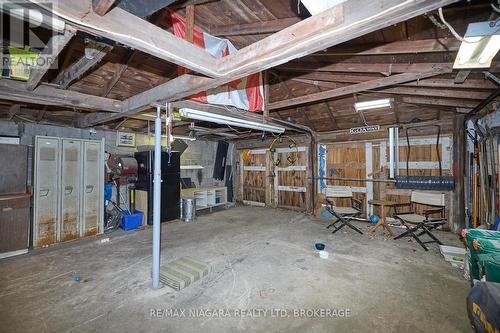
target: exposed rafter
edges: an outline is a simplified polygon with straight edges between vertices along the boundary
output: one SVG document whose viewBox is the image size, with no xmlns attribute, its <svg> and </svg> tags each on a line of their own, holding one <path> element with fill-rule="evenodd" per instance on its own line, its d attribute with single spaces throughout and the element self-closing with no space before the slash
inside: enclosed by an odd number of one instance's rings
<svg viewBox="0 0 500 333">
<path fill-rule="evenodd" d="M 446 72 L 449 69 L 437 67 L 434 70 L 422 73 L 407 73 L 399 74 L 385 78 L 377 79 L 331 90 L 294 98 L 269 104 L 269 109 L 276 109 L 309 103 L 331 98 L 343 96 L 365 91 L 391 86 L 397 84 L 429 77 L 435 76 Z"/>
<path fill-rule="evenodd" d="M 69 42 L 74 35 L 74 29 L 68 29 L 61 35 L 56 35 L 50 38 L 46 46 L 42 51 L 38 57 L 43 61 L 37 63 L 37 64 L 30 72 L 29 79 L 26 86 L 28 90 L 33 90 L 38 85 L 45 74 L 50 68 L 56 59 L 59 54 Z"/>
<path fill-rule="evenodd" d="M 86 48 L 85 54 L 79 59 L 74 63 L 67 68 L 62 70 L 57 76 L 54 81 L 54 83 L 59 85 L 63 89 L 67 89 L 72 82 L 77 79 L 81 77 L 89 70 L 100 62 L 108 53 L 110 49 L 109 47 L 100 45 L 94 45 L 94 46 Z"/>
<path fill-rule="evenodd" d="M 67 91 L 44 85 L 40 85 L 32 91 L 28 90 L 24 82 L 6 79 L 0 79 L 0 99 L 13 101 L 46 105 L 67 106 L 81 109 L 100 110 L 104 110 L 110 112 L 118 113 L 123 110 L 121 101 L 104 98 L 97 96 L 89 95 L 73 91 Z"/>
<path fill-rule="evenodd" d="M 227 36 L 244 35 L 257 34 L 274 33 L 282 30 L 292 25 L 301 21 L 301 19 L 297 17 L 293 17 L 291 18 L 276 19 L 270 21 L 250 23 L 246 24 L 236 24 L 212 27 L 209 32 L 213 35 L 218 36 Z"/>
<path fill-rule="evenodd" d="M 461 42 L 454 38 L 441 38 L 437 39 L 412 40 L 402 41 L 397 41 L 380 44 L 367 44 L 348 46 L 341 46 L 313 54 L 314 57 L 334 56 L 357 55 L 381 55 L 404 54 L 432 53 L 445 52 L 451 52 L 458 51 Z"/>
<path fill-rule="evenodd" d="M 114 0 L 92 0 L 92 8 L 95 13 L 101 16 L 105 15 L 108 11 L 113 5 L 116 1 Z"/>
<path fill-rule="evenodd" d="M 109 33 L 110 26 L 118 30 L 118 21 L 119 8 L 112 9 L 105 17 L 115 21 L 106 25 L 108 32 L 99 32 L 128 45 L 132 40 L 146 52 L 158 55 L 162 58 L 196 71 L 213 75 L 217 79 L 201 78 L 177 78 L 142 94 L 135 106 L 127 109 L 122 116 L 128 116 L 148 108 L 151 103 L 163 100 L 173 100 L 186 97 L 198 92 L 206 90 L 263 70 L 352 39 L 374 31 L 456 2 L 456 0 L 422 0 L 408 1 L 390 0 L 382 2 L 374 1 L 360 7 L 358 1 L 348 0 L 342 4 L 306 19 L 271 36 L 263 39 L 228 56 L 213 61 L 212 57 L 203 58 L 199 52 L 206 53 L 199 48 L 177 38 L 173 45 L 166 44 L 166 40 L 159 37 L 155 39 L 156 44 L 153 50 L 146 48 L 154 35 L 153 28 L 141 31 L 144 41 L 138 44 L 135 39 L 118 37 Z M 108 115 L 91 115 L 94 119 L 86 119 L 82 124 L 87 126 L 112 120 Z M 177 80 L 185 80 L 189 83 L 184 90 L 175 87 Z M 97 19 L 89 14 L 85 19 L 97 23 Z M 182 60 L 174 59 L 173 54 L 186 56 Z M 133 28 L 134 37 L 139 33 L 137 28 Z M 131 20 L 126 28 L 134 27 Z M 194 54 L 189 52 L 193 49 L 197 49 Z M 142 23 L 139 29 L 145 27 Z M 74 0 L 67 1 L 74 4 Z M 163 94 L 157 93 L 164 90 Z"/>
</svg>

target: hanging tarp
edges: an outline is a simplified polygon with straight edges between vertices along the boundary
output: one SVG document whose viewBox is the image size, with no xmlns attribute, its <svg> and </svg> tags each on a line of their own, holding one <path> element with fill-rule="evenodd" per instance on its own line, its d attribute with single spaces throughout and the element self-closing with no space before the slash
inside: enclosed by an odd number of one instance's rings
<svg viewBox="0 0 500 333">
<path fill-rule="evenodd" d="M 261 73 L 257 73 L 231 82 L 225 85 L 191 96 L 190 99 L 204 103 L 234 106 L 241 109 L 251 111 L 261 111 L 263 108 L 263 90 Z M 204 32 L 195 26 L 194 30 L 193 43 L 198 46 L 204 49 L 215 57 L 220 58 L 238 51 L 229 40 L 216 37 Z M 172 28 L 174 33 L 177 37 L 185 39 L 186 25 L 184 18 L 168 10 L 168 15 L 165 15 L 165 20 L 160 24 L 164 28 Z M 186 70 L 180 66 L 179 71 L 179 75 L 185 74 Z"/>
</svg>

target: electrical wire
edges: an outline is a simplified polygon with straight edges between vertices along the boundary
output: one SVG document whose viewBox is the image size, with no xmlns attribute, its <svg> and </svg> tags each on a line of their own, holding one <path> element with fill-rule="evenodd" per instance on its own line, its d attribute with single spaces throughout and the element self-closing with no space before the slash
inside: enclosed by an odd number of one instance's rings
<svg viewBox="0 0 500 333">
<path fill-rule="evenodd" d="M 473 44 L 478 43 L 487 38 L 490 37 L 500 31 L 500 28 L 491 34 L 484 36 L 479 39 L 475 41 L 469 41 L 464 38 L 458 34 L 454 28 L 446 21 L 444 17 L 442 8 L 439 8 L 438 11 L 439 16 L 444 25 L 447 27 L 454 37 L 464 43 L 466 43 Z"/>
</svg>

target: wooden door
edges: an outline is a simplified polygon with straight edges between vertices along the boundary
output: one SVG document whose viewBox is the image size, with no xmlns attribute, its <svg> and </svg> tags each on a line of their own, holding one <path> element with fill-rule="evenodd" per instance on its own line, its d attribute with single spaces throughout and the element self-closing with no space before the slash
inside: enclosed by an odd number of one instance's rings
<svg viewBox="0 0 500 333">
<path fill-rule="evenodd" d="M 306 211 L 308 198 L 307 164 L 308 160 L 307 147 L 295 147 L 293 148 L 277 148 L 275 153 L 274 162 L 274 202 L 277 207 L 293 210 L 302 211 Z"/>
</svg>

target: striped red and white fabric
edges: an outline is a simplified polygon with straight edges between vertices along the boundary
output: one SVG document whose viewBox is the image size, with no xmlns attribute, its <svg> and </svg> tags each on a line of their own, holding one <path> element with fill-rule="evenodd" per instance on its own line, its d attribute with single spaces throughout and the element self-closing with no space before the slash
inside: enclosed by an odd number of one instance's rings
<svg viewBox="0 0 500 333">
<path fill-rule="evenodd" d="M 261 73 L 257 73 L 252 75 L 233 81 L 225 85 L 191 96 L 190 99 L 205 103 L 234 106 L 238 108 L 254 112 L 263 110 L 264 98 Z M 204 49 L 215 57 L 223 57 L 236 51 L 235 47 L 229 40 L 213 36 L 204 32 L 195 25 L 194 32 L 194 44 Z M 169 15 L 165 15 L 166 20 L 161 25 L 163 28 L 172 27 L 174 34 L 180 38 L 185 38 L 186 24 L 184 18 L 168 10 Z M 185 74 L 185 69 L 179 66 L 179 74 Z"/>
</svg>

